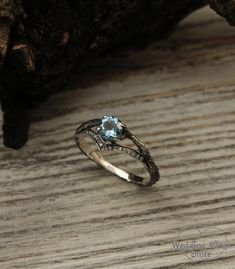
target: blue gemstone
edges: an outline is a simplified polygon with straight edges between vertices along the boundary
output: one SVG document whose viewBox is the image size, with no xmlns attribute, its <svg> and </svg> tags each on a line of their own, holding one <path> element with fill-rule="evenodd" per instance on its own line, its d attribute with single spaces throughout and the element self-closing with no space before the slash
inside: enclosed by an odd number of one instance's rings
<svg viewBox="0 0 235 269">
<path fill-rule="evenodd" d="M 102 120 L 102 122 L 99 129 L 99 133 L 104 140 L 109 140 L 109 141 L 121 138 L 121 137 L 123 134 L 124 130 L 122 125 L 121 122 L 118 117 L 112 116 L 104 116 Z"/>
</svg>

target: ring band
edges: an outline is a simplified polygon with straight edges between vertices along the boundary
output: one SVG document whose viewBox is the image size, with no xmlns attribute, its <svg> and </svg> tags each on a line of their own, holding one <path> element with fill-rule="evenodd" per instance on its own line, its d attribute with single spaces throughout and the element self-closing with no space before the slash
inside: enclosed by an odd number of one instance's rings
<svg viewBox="0 0 235 269">
<path fill-rule="evenodd" d="M 144 186 L 151 186 L 157 182 L 160 178 L 160 176 L 158 168 L 144 144 L 139 141 L 128 129 L 125 124 L 120 121 L 118 117 L 110 116 L 105 116 L 101 119 L 95 119 L 84 123 L 76 130 L 74 138 L 77 145 L 80 150 L 90 159 L 96 163 L 100 166 L 116 175 L 121 178 L 129 182 Z M 148 177 L 139 176 L 133 173 L 127 172 L 115 166 L 107 161 L 101 154 L 101 153 L 105 151 L 120 151 L 126 153 L 138 161 L 142 163 L 149 175 Z M 136 147 L 136 149 L 120 144 L 122 139 L 129 139 L 133 142 Z M 96 146 L 94 150 L 91 148 L 84 138 L 87 136 L 92 139 Z"/>
</svg>

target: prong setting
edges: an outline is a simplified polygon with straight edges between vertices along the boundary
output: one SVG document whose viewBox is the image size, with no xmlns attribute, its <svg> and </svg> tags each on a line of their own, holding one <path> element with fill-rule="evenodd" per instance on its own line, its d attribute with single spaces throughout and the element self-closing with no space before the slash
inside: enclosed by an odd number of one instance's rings
<svg viewBox="0 0 235 269">
<path fill-rule="evenodd" d="M 124 131 L 124 125 L 117 116 L 104 116 L 100 125 L 97 130 L 102 138 L 106 141 L 115 141 L 119 140 L 123 137 Z"/>
</svg>

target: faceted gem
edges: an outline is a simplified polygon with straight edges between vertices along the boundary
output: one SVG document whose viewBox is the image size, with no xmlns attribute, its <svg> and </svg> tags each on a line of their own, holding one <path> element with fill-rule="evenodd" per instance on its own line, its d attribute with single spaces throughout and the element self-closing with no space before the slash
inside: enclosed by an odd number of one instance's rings
<svg viewBox="0 0 235 269">
<path fill-rule="evenodd" d="M 104 140 L 109 140 L 109 141 L 121 138 L 121 135 L 122 137 L 124 131 L 123 127 L 119 118 L 114 116 L 104 116 L 102 120 L 102 122 L 99 128 L 99 133 Z"/>
</svg>

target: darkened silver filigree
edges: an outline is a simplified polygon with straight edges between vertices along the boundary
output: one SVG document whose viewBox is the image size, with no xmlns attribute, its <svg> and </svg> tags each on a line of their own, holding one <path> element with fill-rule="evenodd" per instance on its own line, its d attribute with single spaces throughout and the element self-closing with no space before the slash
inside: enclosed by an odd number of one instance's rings
<svg viewBox="0 0 235 269">
<path fill-rule="evenodd" d="M 102 119 L 95 119 L 84 123 L 76 130 L 74 138 L 77 145 L 80 150 L 90 159 L 95 162 L 102 167 L 123 179 L 129 182 L 135 183 L 144 186 L 151 186 L 159 180 L 160 176 L 158 168 L 144 144 L 139 141 L 127 128 L 125 124 L 122 123 L 123 131 L 122 137 L 119 139 L 121 140 L 125 138 L 130 139 L 136 145 L 137 149 L 134 149 L 119 143 L 119 140 L 115 139 L 112 141 L 106 140 L 101 136 L 99 132 L 99 128 L 102 123 Z M 149 174 L 149 177 L 145 178 L 136 175 L 125 171 L 113 165 L 107 161 L 102 157 L 100 153 L 104 151 L 120 151 L 128 154 L 134 158 L 142 163 Z M 90 148 L 88 144 L 84 142 L 82 135 L 89 135 L 94 141 L 97 147 L 96 150 Z"/>
</svg>

